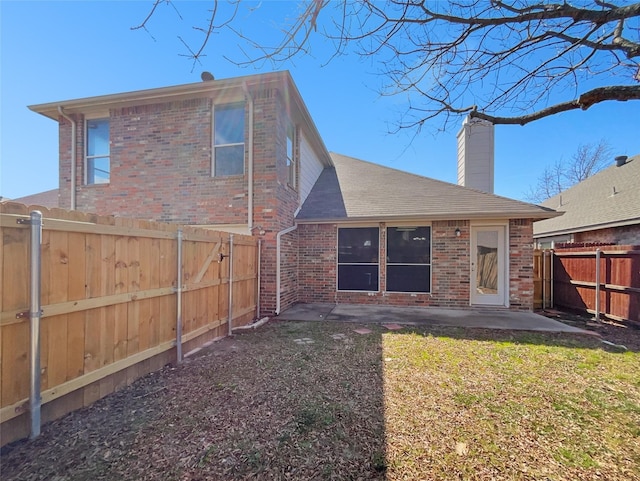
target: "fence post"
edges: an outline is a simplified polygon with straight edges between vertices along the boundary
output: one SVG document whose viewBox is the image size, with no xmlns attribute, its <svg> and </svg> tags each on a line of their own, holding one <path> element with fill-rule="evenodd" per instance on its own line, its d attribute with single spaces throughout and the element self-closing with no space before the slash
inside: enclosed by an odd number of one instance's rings
<svg viewBox="0 0 640 481">
<path fill-rule="evenodd" d="M 595 285 L 595 320 L 598 321 L 600 320 L 600 261 L 601 251 L 598 247 L 595 254 L 596 263 L 595 276 L 596 287 Z"/>
<path fill-rule="evenodd" d="M 41 249 L 42 227 L 42 212 L 33 210 L 30 214 L 30 357 L 31 361 L 30 368 L 30 419 L 31 417 L 30 440 L 40 435 L 41 425 L 41 380 L 40 343 L 41 302 L 40 298 L 41 284 Z"/>
<path fill-rule="evenodd" d="M 229 240 L 229 287 L 228 304 L 229 302 L 228 311 L 228 335 L 231 336 L 233 327 L 232 323 L 233 317 L 233 311 L 232 307 L 233 297 L 233 241 L 234 235 L 230 233 Z"/>
<path fill-rule="evenodd" d="M 182 257 L 183 237 L 183 233 L 182 229 L 178 229 L 177 234 L 177 306 L 176 329 L 176 349 L 177 363 L 179 364 L 183 361 L 182 344 L 182 266 Z"/>
</svg>

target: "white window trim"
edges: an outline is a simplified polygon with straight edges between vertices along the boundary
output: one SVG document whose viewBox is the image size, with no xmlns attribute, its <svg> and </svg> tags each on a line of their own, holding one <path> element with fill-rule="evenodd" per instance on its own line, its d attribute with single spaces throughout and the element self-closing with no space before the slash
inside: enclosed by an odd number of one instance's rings
<svg viewBox="0 0 640 481">
<path fill-rule="evenodd" d="M 342 292 L 363 293 L 367 294 L 372 293 L 380 293 L 380 281 L 381 279 L 380 264 L 381 229 L 380 224 L 347 224 L 343 225 L 338 225 L 336 229 L 336 236 L 335 240 L 336 252 L 335 287 L 336 292 Z M 338 258 L 339 256 L 339 230 L 341 229 L 354 228 L 378 228 L 378 263 L 364 263 L 360 264 L 340 263 Z M 347 290 L 338 288 L 339 276 L 339 265 L 378 265 L 378 289 L 369 291 L 365 290 Z"/>
<path fill-rule="evenodd" d="M 211 177 L 216 177 L 220 178 L 242 176 L 245 174 L 246 148 L 246 124 L 243 128 L 244 137 L 243 142 L 223 144 L 215 145 L 215 114 L 216 104 L 213 102 L 211 110 Z M 216 175 L 215 169 L 216 147 L 225 147 L 238 146 L 243 145 L 243 154 L 242 173 L 229 175 Z M 246 117 L 246 104 L 241 102 L 230 102 L 226 103 L 218 103 L 219 108 L 230 105 L 243 105 L 244 114 Z"/>
<path fill-rule="evenodd" d="M 87 186 L 102 185 L 107 185 L 111 183 L 111 118 L 108 116 L 86 117 L 84 119 L 84 150 L 83 154 L 84 159 L 83 164 L 83 185 Z M 91 121 L 97 121 L 100 120 L 106 120 L 109 124 L 109 155 L 88 156 L 88 150 L 89 146 L 88 123 Z M 109 182 L 97 183 L 96 182 L 88 183 L 88 161 L 91 159 L 99 159 L 102 158 L 109 158 Z"/>
</svg>

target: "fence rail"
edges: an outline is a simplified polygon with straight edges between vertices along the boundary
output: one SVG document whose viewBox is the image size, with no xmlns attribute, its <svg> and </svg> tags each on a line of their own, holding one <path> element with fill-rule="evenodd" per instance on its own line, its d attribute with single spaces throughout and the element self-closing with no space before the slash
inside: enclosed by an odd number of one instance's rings
<svg viewBox="0 0 640 481">
<path fill-rule="evenodd" d="M 187 352 L 228 333 L 231 327 L 244 325 L 257 316 L 257 240 L 248 236 L 234 235 L 191 227 L 38 208 L 44 214 L 41 246 L 40 381 L 43 421 L 48 421 L 92 402 L 177 359 L 180 349 Z M 30 229 L 21 219 L 29 219 L 29 208 L 21 204 L 3 203 L 0 210 L 0 446 L 29 434 L 30 365 Z M 178 230 L 182 232 L 182 263 L 178 266 Z M 179 295 L 182 312 L 177 312 Z"/>
</svg>

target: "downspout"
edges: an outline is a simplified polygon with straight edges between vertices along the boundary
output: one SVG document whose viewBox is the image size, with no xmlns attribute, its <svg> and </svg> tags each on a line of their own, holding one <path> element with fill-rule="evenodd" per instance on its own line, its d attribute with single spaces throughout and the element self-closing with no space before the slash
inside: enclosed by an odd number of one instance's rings
<svg viewBox="0 0 640 481">
<path fill-rule="evenodd" d="M 70 122 L 72 127 L 71 142 L 71 187 L 70 210 L 75 210 L 76 206 L 76 157 L 77 125 L 76 121 L 66 114 L 64 112 L 62 106 L 58 106 L 58 111 L 60 115 Z"/>
<path fill-rule="evenodd" d="M 248 225 L 249 235 L 252 235 L 253 223 L 254 174 L 254 157 L 253 152 L 254 148 L 254 101 L 252 96 L 249 91 L 246 83 L 243 83 L 242 87 L 246 97 L 249 102 L 249 128 L 248 163 Z"/>
<path fill-rule="evenodd" d="M 276 238 L 277 243 L 276 256 L 276 307 L 275 314 L 278 315 L 280 314 L 280 308 L 281 304 L 280 300 L 281 288 L 281 269 L 280 265 L 281 257 L 281 240 L 282 236 L 293 231 L 297 229 L 297 225 L 295 225 L 278 232 Z"/>
</svg>

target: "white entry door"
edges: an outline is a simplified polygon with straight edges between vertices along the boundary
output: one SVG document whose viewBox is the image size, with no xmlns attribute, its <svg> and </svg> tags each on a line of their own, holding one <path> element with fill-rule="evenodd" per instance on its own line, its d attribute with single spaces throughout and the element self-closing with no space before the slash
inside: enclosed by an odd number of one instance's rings
<svg viewBox="0 0 640 481">
<path fill-rule="evenodd" d="M 471 291 L 471 305 L 481 305 L 506 306 L 506 274 L 505 270 L 506 262 L 506 226 L 502 225 L 494 226 L 471 226 L 471 277 L 470 281 Z"/>
</svg>

